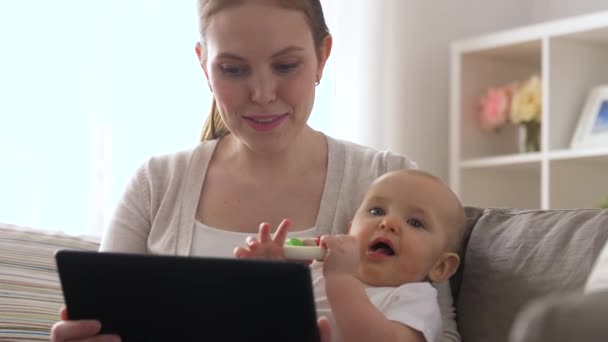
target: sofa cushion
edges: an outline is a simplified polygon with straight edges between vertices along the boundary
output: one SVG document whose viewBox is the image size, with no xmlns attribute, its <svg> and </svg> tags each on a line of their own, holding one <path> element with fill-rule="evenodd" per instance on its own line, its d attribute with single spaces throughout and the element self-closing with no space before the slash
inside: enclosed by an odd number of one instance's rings
<svg viewBox="0 0 608 342">
<path fill-rule="evenodd" d="M 458 324 L 463 340 L 467 342 L 488 341 L 499 342 L 508 340 L 509 332 L 515 317 L 525 304 L 546 294 L 582 290 L 595 259 L 608 239 L 608 210 L 592 209 L 560 210 L 547 210 L 486 209 L 470 226 L 461 269 L 457 279 L 461 279 L 456 296 L 456 305 Z"/>
<path fill-rule="evenodd" d="M 606 319 L 608 315 L 608 290 L 585 293 L 577 292 L 566 294 L 555 294 L 540 298 L 527 305 L 517 317 L 513 325 L 510 342 L 535 342 L 540 341 L 563 342 L 581 341 L 588 342 L 608 342 L 608 330 L 606 326 Z"/>
<path fill-rule="evenodd" d="M 587 281 L 585 285 L 585 292 L 608 290 L 608 241 L 603 248 L 595 263 Z"/>
<path fill-rule="evenodd" d="M 58 249 L 98 250 L 99 239 L 91 237 L 76 237 L 57 232 L 50 232 L 18 227 L 12 225 L 0 224 L 0 341 L 30 341 L 43 340 L 48 341 L 50 329 L 59 318 L 58 312 L 63 303 L 63 297 L 55 266 L 54 254 Z"/>
</svg>

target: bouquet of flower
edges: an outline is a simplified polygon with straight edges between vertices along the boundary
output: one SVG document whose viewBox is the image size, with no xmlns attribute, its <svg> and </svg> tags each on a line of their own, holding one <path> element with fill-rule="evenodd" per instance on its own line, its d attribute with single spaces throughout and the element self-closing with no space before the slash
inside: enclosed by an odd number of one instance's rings
<svg viewBox="0 0 608 342">
<path fill-rule="evenodd" d="M 542 115 L 542 94 L 541 81 L 538 76 L 532 76 L 513 96 L 511 104 L 510 118 L 513 123 L 522 125 L 525 130 L 525 136 L 522 142 L 522 148 L 525 152 L 540 151 L 540 139 Z"/>
<path fill-rule="evenodd" d="M 514 124 L 521 125 L 525 128 L 525 139 L 522 144 L 525 151 L 536 151 L 540 150 L 540 126 L 542 118 L 542 94 L 540 77 L 534 75 L 522 85 L 516 82 L 511 83 L 503 86 L 490 88 L 486 92 L 480 99 L 480 108 L 478 117 L 481 128 L 485 131 L 491 133 L 496 133 L 504 126 L 510 122 Z"/>
</svg>

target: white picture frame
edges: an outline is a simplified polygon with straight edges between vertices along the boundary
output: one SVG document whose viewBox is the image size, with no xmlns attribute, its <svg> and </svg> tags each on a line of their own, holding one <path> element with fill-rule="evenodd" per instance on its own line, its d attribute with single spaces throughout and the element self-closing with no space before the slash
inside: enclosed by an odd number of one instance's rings
<svg viewBox="0 0 608 342">
<path fill-rule="evenodd" d="M 576 129 L 571 141 L 571 148 L 607 147 L 608 147 L 608 85 L 602 85 L 594 88 L 590 91 L 578 121 Z"/>
</svg>

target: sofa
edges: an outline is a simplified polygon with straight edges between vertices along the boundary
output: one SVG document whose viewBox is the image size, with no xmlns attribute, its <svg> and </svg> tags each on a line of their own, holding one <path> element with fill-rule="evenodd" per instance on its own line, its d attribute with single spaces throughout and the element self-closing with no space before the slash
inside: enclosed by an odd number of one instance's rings
<svg viewBox="0 0 608 342">
<path fill-rule="evenodd" d="M 100 242 L 98 238 L 83 236 L 72 236 L 58 232 L 40 230 L 6 224 L 0 224 L 0 341 L 48 341 L 51 326 L 59 319 L 59 310 L 63 303 L 63 298 L 55 266 L 54 253 L 60 249 L 97 250 Z"/>
<path fill-rule="evenodd" d="M 583 288 L 598 256 L 608 240 L 608 210 L 592 209 L 538 210 L 498 209 L 467 207 L 467 224 L 462 251 L 462 264 L 450 281 L 457 312 L 459 330 L 464 342 L 594 341 L 608 341 L 607 335 L 601 331 L 604 317 L 608 317 L 608 292 L 583 293 Z M 0 224 L 0 341 L 23 341 L 48 340 L 49 330 L 58 317 L 58 311 L 62 304 L 62 296 L 53 258 L 56 249 L 96 250 L 99 243 L 98 238 L 69 236 L 58 232 L 51 232 Z"/>
</svg>

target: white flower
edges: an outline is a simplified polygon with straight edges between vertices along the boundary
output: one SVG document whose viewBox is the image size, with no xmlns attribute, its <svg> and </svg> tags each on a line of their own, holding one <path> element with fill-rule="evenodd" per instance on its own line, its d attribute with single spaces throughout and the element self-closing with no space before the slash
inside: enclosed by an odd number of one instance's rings
<svg viewBox="0 0 608 342">
<path fill-rule="evenodd" d="M 517 124 L 535 121 L 540 123 L 542 118 L 542 98 L 541 81 L 538 76 L 533 76 L 520 88 L 514 93 L 511 104 L 510 118 L 512 122 Z"/>
</svg>

